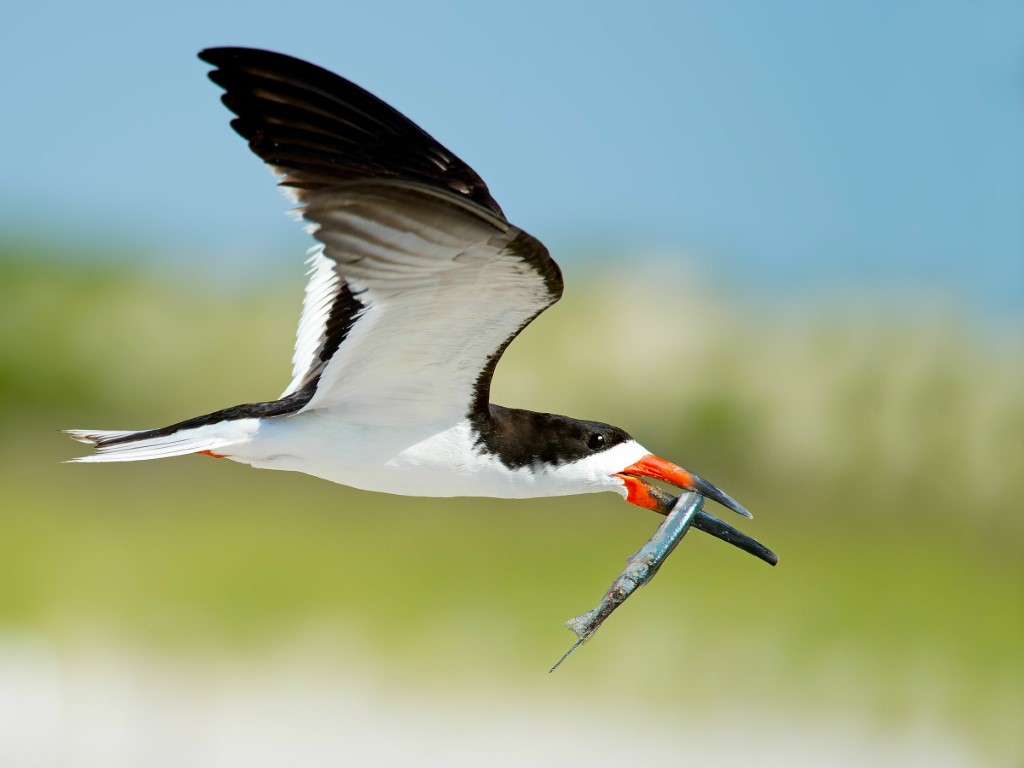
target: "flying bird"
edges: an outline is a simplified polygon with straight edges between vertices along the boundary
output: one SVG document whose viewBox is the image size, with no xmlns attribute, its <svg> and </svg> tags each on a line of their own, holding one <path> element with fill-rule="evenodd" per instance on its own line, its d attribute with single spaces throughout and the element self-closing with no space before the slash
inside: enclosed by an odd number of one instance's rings
<svg viewBox="0 0 1024 768">
<path fill-rule="evenodd" d="M 651 481 L 661 481 L 701 495 L 749 518 L 749 512 L 715 485 L 647 450 L 623 429 L 600 422 L 503 406 L 490 402 L 491 379 L 504 350 L 526 326 L 561 297 L 563 286 L 561 271 L 541 242 L 509 221 L 478 174 L 404 115 L 350 81 L 302 60 L 267 51 L 235 47 L 204 49 L 199 57 L 214 67 L 208 77 L 224 90 L 222 101 L 236 116 L 230 124 L 280 179 L 319 244 L 313 250 L 293 358 L 292 381 L 276 400 L 237 405 L 160 428 L 137 431 L 68 430 L 73 439 L 96 446 L 94 454 L 72 460 L 82 462 L 136 461 L 194 454 L 226 458 L 259 468 L 298 471 L 360 489 L 411 496 L 528 498 L 611 491 L 633 504 L 667 514 L 676 500 Z M 692 525 L 773 563 L 774 554 L 703 509 Z"/>
</svg>

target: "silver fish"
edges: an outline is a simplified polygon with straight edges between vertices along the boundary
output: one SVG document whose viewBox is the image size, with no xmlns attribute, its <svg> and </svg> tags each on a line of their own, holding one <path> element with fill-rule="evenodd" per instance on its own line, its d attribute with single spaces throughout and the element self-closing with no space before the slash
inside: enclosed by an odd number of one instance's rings
<svg viewBox="0 0 1024 768">
<path fill-rule="evenodd" d="M 778 562 L 778 557 L 766 547 L 703 510 L 704 498 L 699 494 L 688 491 L 673 499 L 666 493 L 662 504 L 667 510 L 666 518 L 648 541 L 627 562 L 626 566 L 609 588 L 597 607 L 567 621 L 564 625 L 576 634 L 577 640 L 549 671 L 554 672 L 576 649 L 592 637 L 604 622 L 636 589 L 652 580 L 661 566 L 683 538 L 691 526 L 697 527 L 758 557 L 773 566 Z"/>
</svg>

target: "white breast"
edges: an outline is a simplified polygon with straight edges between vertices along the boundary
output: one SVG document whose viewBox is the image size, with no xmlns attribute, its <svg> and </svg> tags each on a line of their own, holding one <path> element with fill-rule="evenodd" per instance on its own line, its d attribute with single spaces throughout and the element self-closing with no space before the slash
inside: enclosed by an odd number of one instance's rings
<svg viewBox="0 0 1024 768">
<path fill-rule="evenodd" d="M 443 497 L 460 496 L 482 496 L 504 498 L 524 498 L 610 491 L 625 495 L 624 484 L 613 475 L 637 461 L 649 452 L 633 440 L 575 462 L 558 465 L 538 464 L 513 470 L 476 444 L 475 433 L 466 419 L 453 425 L 391 427 L 360 425 L 332 417 L 329 412 L 318 411 L 263 422 L 255 439 L 230 458 L 262 468 L 298 471 L 359 489 L 402 495 Z"/>
</svg>

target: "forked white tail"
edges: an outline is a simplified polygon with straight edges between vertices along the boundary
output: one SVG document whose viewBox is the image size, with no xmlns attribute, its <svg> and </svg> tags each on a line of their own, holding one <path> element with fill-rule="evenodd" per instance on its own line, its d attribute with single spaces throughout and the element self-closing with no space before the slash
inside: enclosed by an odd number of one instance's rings
<svg viewBox="0 0 1024 768">
<path fill-rule="evenodd" d="M 95 446 L 96 454 L 67 460 L 71 462 L 106 462 L 150 460 L 207 451 L 224 454 L 226 448 L 250 441 L 258 429 L 259 419 L 247 418 L 202 425 L 197 427 L 177 429 L 169 428 L 137 431 L 87 430 L 64 430 L 72 439 Z"/>
</svg>

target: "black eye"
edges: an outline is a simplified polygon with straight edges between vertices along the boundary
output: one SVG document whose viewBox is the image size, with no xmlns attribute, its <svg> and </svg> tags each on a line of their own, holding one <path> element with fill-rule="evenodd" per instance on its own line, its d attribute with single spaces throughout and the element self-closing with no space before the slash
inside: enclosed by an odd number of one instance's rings
<svg viewBox="0 0 1024 768">
<path fill-rule="evenodd" d="M 592 433 L 589 438 L 587 444 L 590 449 L 594 451 L 600 450 L 605 446 L 606 442 L 604 435 L 600 433 Z"/>
</svg>

